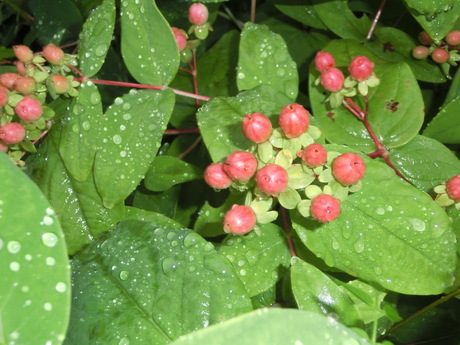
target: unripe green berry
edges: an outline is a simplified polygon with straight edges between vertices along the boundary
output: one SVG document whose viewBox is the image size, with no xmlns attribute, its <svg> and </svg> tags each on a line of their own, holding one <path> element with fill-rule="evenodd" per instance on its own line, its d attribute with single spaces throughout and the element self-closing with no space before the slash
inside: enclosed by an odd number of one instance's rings
<svg viewBox="0 0 460 345">
<path fill-rule="evenodd" d="M 205 25 L 197 25 L 194 30 L 195 35 L 198 39 L 202 40 L 206 39 L 209 33 L 208 27 L 205 23 Z"/>
</svg>

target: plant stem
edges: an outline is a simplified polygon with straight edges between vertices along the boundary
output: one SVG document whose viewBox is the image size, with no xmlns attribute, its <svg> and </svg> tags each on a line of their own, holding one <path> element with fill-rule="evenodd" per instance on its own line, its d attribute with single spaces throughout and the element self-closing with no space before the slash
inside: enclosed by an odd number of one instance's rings
<svg viewBox="0 0 460 345">
<path fill-rule="evenodd" d="M 182 159 L 189 153 L 201 142 L 202 138 L 201 136 L 197 136 L 199 137 L 185 150 L 180 154 L 176 157 L 179 159 Z"/>
<path fill-rule="evenodd" d="M 256 0 L 251 0 L 251 10 L 250 21 L 253 23 L 255 23 L 256 5 Z"/>
<path fill-rule="evenodd" d="M 192 70 L 191 68 L 192 74 L 193 83 L 194 93 L 197 94 L 198 94 L 198 85 L 197 78 L 198 72 L 197 68 L 196 55 L 196 51 L 194 48 L 192 52 L 193 61 Z M 196 108 L 199 108 L 200 106 L 199 98 L 198 100 L 196 97 L 195 102 Z"/>
<path fill-rule="evenodd" d="M 376 26 L 382 12 L 383 8 L 385 5 L 387 0 L 382 0 L 382 1 L 372 23 L 372 24 L 366 37 L 366 39 L 368 42 L 371 38 Z"/>
<path fill-rule="evenodd" d="M 292 238 L 291 228 L 287 212 L 285 208 L 280 206 L 280 210 L 282 215 L 284 227 L 286 234 L 286 236 L 290 251 L 292 257 L 297 256 L 296 253 Z"/>
<path fill-rule="evenodd" d="M 199 128 L 190 128 L 186 129 L 169 129 L 165 130 L 164 134 L 167 135 L 173 135 L 186 134 L 195 133 L 199 133 Z"/>
</svg>

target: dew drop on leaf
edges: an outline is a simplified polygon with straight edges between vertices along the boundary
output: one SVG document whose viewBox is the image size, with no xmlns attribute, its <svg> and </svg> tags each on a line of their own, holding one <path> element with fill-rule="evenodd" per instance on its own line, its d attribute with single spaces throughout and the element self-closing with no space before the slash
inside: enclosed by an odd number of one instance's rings
<svg viewBox="0 0 460 345">
<path fill-rule="evenodd" d="M 127 280 L 129 276 L 130 272 L 129 274 L 129 271 L 123 270 L 125 271 L 121 271 L 119 277 L 120 275 L 120 279 L 125 280 Z"/>
<path fill-rule="evenodd" d="M 55 287 L 56 291 L 62 293 L 64 293 L 67 289 L 67 285 L 63 282 L 58 282 Z"/>
<path fill-rule="evenodd" d="M 18 262 L 12 261 L 14 262 L 11 262 L 9 266 L 11 271 L 15 272 L 19 271 L 20 267 L 20 264 Z"/>
<path fill-rule="evenodd" d="M 10 241 L 7 245 L 7 249 L 9 253 L 14 254 L 18 253 L 21 249 L 21 244 L 17 241 Z"/>
<path fill-rule="evenodd" d="M 44 233 L 42 236 L 42 242 L 45 246 L 50 247 L 55 247 L 58 241 L 58 237 L 53 233 Z"/>
</svg>

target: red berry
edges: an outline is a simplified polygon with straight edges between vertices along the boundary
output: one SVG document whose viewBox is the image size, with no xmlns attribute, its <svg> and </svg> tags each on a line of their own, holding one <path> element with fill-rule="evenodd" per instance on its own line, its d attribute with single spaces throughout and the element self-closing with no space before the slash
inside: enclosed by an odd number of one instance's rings
<svg viewBox="0 0 460 345">
<path fill-rule="evenodd" d="M 447 182 L 446 189 L 448 196 L 452 199 L 456 201 L 460 201 L 460 174 L 453 177 Z"/>
<path fill-rule="evenodd" d="M 412 51 L 412 56 L 417 59 L 422 59 L 426 58 L 429 54 L 429 48 L 425 46 L 420 45 L 415 47 L 414 47 Z"/>
<path fill-rule="evenodd" d="M 24 45 L 17 45 L 13 46 L 14 53 L 20 62 L 27 63 L 31 62 L 34 56 L 32 50 L 28 47 Z"/>
<path fill-rule="evenodd" d="M 184 31 L 176 27 L 171 27 L 172 30 L 174 34 L 178 47 L 179 51 L 183 51 L 187 46 L 187 39 Z"/>
<path fill-rule="evenodd" d="M 257 169 L 257 160 L 254 155 L 248 152 L 244 151 L 233 151 L 227 158 L 224 164 L 224 169 L 227 174 L 233 179 L 243 183 L 248 181 L 255 173 Z"/>
<path fill-rule="evenodd" d="M 8 99 L 8 90 L 5 88 L 0 86 L 0 107 L 2 107 L 7 103 Z"/>
<path fill-rule="evenodd" d="M 268 164 L 257 171 L 255 178 L 258 187 L 265 193 L 271 195 L 275 195 L 280 193 L 284 191 L 288 184 L 288 175 L 286 170 L 282 167 L 276 164 Z"/>
<path fill-rule="evenodd" d="M 59 65 L 63 63 L 65 55 L 62 49 L 58 47 L 53 44 L 49 44 L 43 48 L 43 55 L 47 61 L 53 64 Z"/>
<path fill-rule="evenodd" d="M 450 54 L 443 48 L 435 48 L 431 56 L 433 60 L 434 61 L 438 63 L 444 63 L 448 61 L 450 57 Z"/>
<path fill-rule="evenodd" d="M 29 94 L 34 92 L 36 88 L 36 83 L 34 78 L 30 77 L 26 77 L 20 76 L 22 77 L 17 78 L 14 84 L 14 87 L 17 92 L 24 94 Z"/>
<path fill-rule="evenodd" d="M 374 66 L 374 64 L 365 56 L 355 56 L 349 65 L 348 69 L 350 73 L 351 77 L 360 82 L 365 80 L 369 78 L 372 74 Z"/>
<path fill-rule="evenodd" d="M 298 137 L 307 131 L 309 126 L 310 121 L 309 116 L 309 112 L 302 105 L 298 104 L 289 104 L 282 108 L 280 113 L 278 122 L 286 137 L 290 138 L 294 138 Z"/>
<path fill-rule="evenodd" d="M 246 206 L 237 205 L 235 204 L 225 215 L 223 220 L 224 230 L 226 233 L 230 233 L 238 235 L 242 235 L 247 233 L 253 229 L 256 224 L 256 217 L 254 213 L 250 207 Z"/>
<path fill-rule="evenodd" d="M 60 74 L 56 74 L 51 77 L 51 81 L 55 90 L 57 94 L 62 94 L 66 92 L 70 89 L 71 85 L 69 80 L 64 76 Z"/>
<path fill-rule="evenodd" d="M 338 69 L 334 67 L 327 70 L 321 74 L 320 81 L 324 88 L 329 91 L 333 92 L 337 92 L 341 90 L 343 86 L 345 78 L 344 77 L 343 73 Z"/>
<path fill-rule="evenodd" d="M 323 145 L 316 143 L 312 143 L 314 144 L 309 145 L 305 150 L 301 151 L 301 157 L 305 164 L 312 168 L 320 166 L 325 164 L 327 160 L 327 152 Z"/>
<path fill-rule="evenodd" d="M 446 37 L 445 40 L 449 45 L 455 46 L 460 44 L 460 31 L 456 30 L 452 30 L 454 31 L 449 32 Z"/>
<path fill-rule="evenodd" d="M 357 183 L 364 176 L 366 168 L 365 164 L 363 160 L 358 153 L 353 153 L 349 152 L 341 155 L 334 159 L 332 166 L 332 172 L 334 176 L 337 181 L 344 185 L 349 185 Z"/>
<path fill-rule="evenodd" d="M 207 7 L 203 4 L 199 3 L 195 3 L 190 6 L 189 11 L 189 20 L 192 24 L 199 25 L 206 23 L 207 20 L 209 15 Z"/>
<path fill-rule="evenodd" d="M 335 220 L 340 214 L 340 200 L 335 198 L 330 195 L 324 194 L 320 194 L 313 199 L 311 205 L 311 213 L 313 217 L 317 220 L 321 222 L 329 222 Z"/>
<path fill-rule="evenodd" d="M 9 72 L 7 72 L 0 75 L 0 84 L 10 90 L 13 90 L 15 81 L 20 77 L 20 75 L 15 73 Z"/>
<path fill-rule="evenodd" d="M 423 31 L 419 33 L 418 38 L 420 42 L 421 43 L 425 45 L 429 45 L 435 42 L 434 41 L 431 37 L 430 37 L 426 31 Z"/>
<path fill-rule="evenodd" d="M 9 123 L 7 123 L 0 127 L 0 140 L 1 140 L 6 144 L 15 144 L 20 143 L 25 137 L 25 133 L 26 135 L 25 129 L 21 124 L 13 122 Z"/>
<path fill-rule="evenodd" d="M 204 179 L 207 184 L 211 187 L 217 189 L 223 189 L 227 188 L 232 184 L 232 180 L 224 170 L 224 163 L 213 163 L 206 168 L 204 172 Z"/>
<path fill-rule="evenodd" d="M 264 115 L 260 113 L 252 113 L 244 116 L 243 120 L 242 129 L 244 134 L 247 138 L 253 142 L 258 144 L 264 142 L 269 139 L 272 131 L 272 125 L 269 119 Z"/>
<path fill-rule="evenodd" d="M 0 140 L 0 151 L 5 152 L 5 153 L 8 152 L 8 145 Z"/>
<path fill-rule="evenodd" d="M 20 118 L 24 121 L 29 122 L 34 121 L 40 118 L 43 114 L 42 103 L 34 98 L 28 97 L 24 97 L 15 107 L 14 109 L 19 118 Z"/>
<path fill-rule="evenodd" d="M 321 73 L 322 73 L 328 69 L 331 68 L 335 67 L 335 60 L 333 56 L 329 53 L 324 51 L 318 51 L 315 57 L 314 61 L 316 69 Z"/>
</svg>

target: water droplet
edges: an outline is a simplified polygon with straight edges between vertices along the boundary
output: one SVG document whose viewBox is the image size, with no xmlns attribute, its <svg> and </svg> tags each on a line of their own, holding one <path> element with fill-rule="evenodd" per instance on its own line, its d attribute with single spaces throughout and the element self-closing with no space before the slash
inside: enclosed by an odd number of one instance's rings
<svg viewBox="0 0 460 345">
<path fill-rule="evenodd" d="M 55 247 L 58 241 L 58 237 L 53 233 L 44 233 L 42 236 L 42 242 L 45 246 L 50 247 Z"/>
<path fill-rule="evenodd" d="M 164 229 L 162 228 L 158 228 L 154 230 L 154 234 L 158 236 L 160 236 L 164 233 Z"/>
<path fill-rule="evenodd" d="M 16 340 L 18 339 L 20 335 L 19 332 L 15 331 L 11 333 L 10 334 L 9 336 L 11 340 Z M 10 343 L 12 343 L 11 341 Z"/>
<path fill-rule="evenodd" d="M 379 215 L 383 215 L 385 212 L 386 211 L 382 208 L 380 207 L 376 209 L 376 213 Z"/>
<path fill-rule="evenodd" d="M 122 140 L 122 137 L 120 135 L 116 134 L 117 135 L 114 135 L 112 139 L 114 143 L 118 145 L 121 144 Z"/>
<path fill-rule="evenodd" d="M 240 71 L 237 75 L 237 78 L 240 79 L 244 79 L 245 78 L 245 74 L 241 72 Z"/>
<path fill-rule="evenodd" d="M 125 102 L 124 101 L 122 98 L 118 97 L 116 99 L 115 97 L 114 104 L 117 105 L 121 105 Z"/>
<path fill-rule="evenodd" d="M 363 252 L 365 247 L 364 243 L 362 239 L 359 239 L 358 241 L 354 243 L 353 247 L 356 253 L 358 253 L 358 254 Z"/>
<path fill-rule="evenodd" d="M 21 249 L 21 244 L 17 241 L 10 241 L 7 245 L 7 249 L 9 253 L 14 254 L 18 253 Z"/>
<path fill-rule="evenodd" d="M 246 261 L 244 260 L 239 260 L 237 264 L 238 264 L 239 267 L 241 267 L 245 265 Z"/>
<path fill-rule="evenodd" d="M 332 240 L 332 247 L 335 251 L 336 250 L 340 249 L 340 244 L 334 237 Z"/>
<path fill-rule="evenodd" d="M 84 121 L 82 124 L 82 126 L 83 130 L 88 131 L 90 129 L 91 125 L 89 121 Z"/>
<path fill-rule="evenodd" d="M 416 218 L 412 218 L 411 220 L 410 218 L 410 222 L 414 230 L 421 232 L 425 230 L 426 226 L 425 222 L 421 220 Z"/>
<path fill-rule="evenodd" d="M 195 245 L 200 238 L 200 236 L 194 232 L 192 232 L 186 236 L 183 241 L 184 246 L 188 248 L 189 248 Z"/>
<path fill-rule="evenodd" d="M 168 240 L 173 240 L 175 238 L 176 234 L 173 232 L 169 232 L 166 237 L 167 237 Z"/>
<path fill-rule="evenodd" d="M 64 293 L 67 289 L 67 285 L 63 282 L 58 282 L 55 287 L 56 291 L 62 293 Z"/>
<path fill-rule="evenodd" d="M 100 57 L 104 55 L 107 51 L 107 46 L 102 44 L 96 47 L 94 51 L 96 56 Z"/>
<path fill-rule="evenodd" d="M 175 241 L 175 240 L 171 242 L 171 246 L 174 247 L 176 247 L 178 245 L 178 241 Z"/>
<path fill-rule="evenodd" d="M 48 216 L 44 216 L 42 221 L 44 225 L 50 226 L 50 225 L 54 224 L 54 219 L 52 217 Z"/>
<path fill-rule="evenodd" d="M 250 266 L 254 266 L 258 261 L 259 260 L 259 256 L 257 252 L 253 250 L 249 250 L 245 255 L 246 259 L 247 259 L 248 263 Z"/>
<path fill-rule="evenodd" d="M 124 337 L 119 341 L 118 345 L 129 345 L 130 343 L 129 339 L 128 337 Z"/>
<path fill-rule="evenodd" d="M 53 307 L 51 303 L 47 302 L 48 303 L 44 303 L 44 310 L 49 311 L 51 311 Z"/>
<path fill-rule="evenodd" d="M 248 272 L 244 269 L 241 269 L 239 272 L 241 276 L 245 276 L 247 273 Z"/>
<path fill-rule="evenodd" d="M 204 251 L 207 251 L 208 252 L 214 249 L 214 245 L 210 242 L 207 242 L 204 247 Z"/>
<path fill-rule="evenodd" d="M 15 272 L 19 271 L 20 267 L 20 264 L 18 262 L 12 261 L 14 262 L 11 262 L 9 266 L 11 271 Z"/>
<path fill-rule="evenodd" d="M 163 272 L 167 275 L 169 275 L 173 273 L 177 268 L 179 264 L 178 263 L 174 258 L 170 257 L 163 259 L 162 266 Z"/>
<path fill-rule="evenodd" d="M 54 266 L 56 262 L 55 258 L 51 257 L 48 257 L 45 259 L 46 265 L 50 266 Z"/>
<path fill-rule="evenodd" d="M 122 271 L 121 270 L 119 277 L 120 275 L 120 279 L 125 280 L 127 280 L 129 276 L 130 272 L 129 274 L 129 271 L 124 271 L 126 270 Z"/>
<path fill-rule="evenodd" d="M 123 151 L 120 151 L 120 156 L 122 157 L 126 157 L 127 156 L 127 152 L 125 150 L 121 150 Z"/>
<path fill-rule="evenodd" d="M 382 274 L 382 268 L 379 266 L 374 266 L 373 269 L 376 275 L 378 275 Z"/>
<path fill-rule="evenodd" d="M 127 120 L 131 120 L 133 116 L 131 115 L 133 114 L 127 113 L 123 115 L 123 119 L 129 121 Z"/>
</svg>

